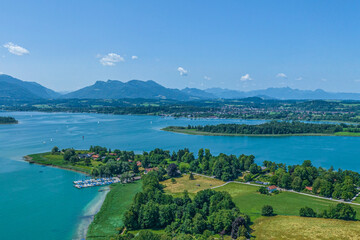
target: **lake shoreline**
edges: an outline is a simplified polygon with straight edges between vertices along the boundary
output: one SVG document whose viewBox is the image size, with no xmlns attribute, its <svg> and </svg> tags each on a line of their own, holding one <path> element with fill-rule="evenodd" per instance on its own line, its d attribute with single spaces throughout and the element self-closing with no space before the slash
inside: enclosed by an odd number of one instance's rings
<svg viewBox="0 0 360 240">
<path fill-rule="evenodd" d="M 102 207 L 107 195 L 111 190 L 111 188 L 107 186 L 88 204 L 90 206 L 86 206 L 84 207 L 88 209 L 83 215 L 78 223 L 78 225 L 76 231 L 73 236 L 72 239 L 77 240 L 81 240 L 86 239 L 88 230 L 90 225 L 94 220 L 94 218 L 99 211 L 100 213 L 101 207 Z M 63 170 L 75 172 L 83 174 L 87 176 L 91 176 L 88 173 L 81 171 L 69 168 L 48 164 L 41 163 L 34 161 L 32 157 L 31 157 L 27 155 L 23 157 L 24 161 L 28 162 L 30 164 L 35 164 L 37 165 L 49 167 L 56 168 Z"/>
<path fill-rule="evenodd" d="M 95 217 L 100 211 L 108 194 L 111 190 L 110 186 L 106 186 L 99 194 L 86 206 L 85 207 L 85 212 L 81 218 L 79 222 L 75 233 L 72 239 L 77 240 L 87 239 L 87 234 L 90 226 L 93 222 Z"/>
<path fill-rule="evenodd" d="M 89 173 L 88 173 L 84 171 L 68 168 L 60 166 L 50 164 L 46 164 L 34 161 L 33 158 L 28 155 L 27 155 L 23 157 L 23 160 L 29 163 L 30 164 L 34 164 L 42 166 L 51 167 L 60 169 L 64 170 L 71 171 L 84 174 L 84 175 L 89 176 L 90 176 Z"/>
<path fill-rule="evenodd" d="M 341 134 L 337 135 L 338 134 L 317 134 L 313 133 L 305 134 L 237 134 L 217 133 L 205 132 L 201 131 L 197 131 L 185 129 L 175 128 L 166 127 L 161 129 L 163 131 L 171 132 L 190 135 L 212 136 L 223 136 L 244 137 L 281 137 L 302 136 L 321 136 L 342 137 L 360 137 L 360 133 L 359 135 Z"/>
</svg>

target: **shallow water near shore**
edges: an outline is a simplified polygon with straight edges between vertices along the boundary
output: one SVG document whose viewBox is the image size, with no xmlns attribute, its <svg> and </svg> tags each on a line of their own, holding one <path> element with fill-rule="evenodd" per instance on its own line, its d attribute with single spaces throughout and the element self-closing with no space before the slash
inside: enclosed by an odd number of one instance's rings
<svg viewBox="0 0 360 240">
<path fill-rule="evenodd" d="M 254 154 L 258 163 L 267 160 L 292 164 L 299 164 L 306 159 L 310 159 L 316 166 L 341 168 L 360 171 L 360 138 L 352 137 L 299 136 L 285 137 L 243 137 L 187 135 L 161 131 L 161 128 L 172 125 L 185 126 L 189 125 L 216 124 L 225 122 L 246 123 L 260 123 L 264 121 L 238 120 L 199 120 L 164 118 L 149 116 L 124 116 L 93 114 L 48 113 L 16 112 L 0 112 L 0 116 L 12 116 L 19 120 L 19 125 L 0 125 L 0 238 L 9 240 L 16 239 L 40 240 L 44 239 L 63 240 L 75 238 L 87 229 L 80 226 L 85 226 L 91 218 L 90 210 L 95 209 L 103 192 L 98 193 L 98 188 L 77 189 L 73 187 L 72 181 L 84 178 L 84 174 L 49 167 L 45 167 L 24 162 L 22 158 L 26 154 L 48 151 L 55 145 L 61 148 L 73 147 L 77 149 L 88 149 L 90 145 L 99 145 L 108 147 L 112 149 L 133 150 L 137 152 L 148 151 L 157 147 L 169 150 L 175 150 L 186 147 L 195 152 L 200 148 L 210 148 L 213 154 L 223 152 L 229 154 Z"/>
<path fill-rule="evenodd" d="M 84 209 L 82 214 L 78 222 L 78 225 L 74 234 L 72 238 L 74 240 L 81 240 L 86 238 L 87 231 L 96 214 L 97 213 L 98 213 L 105 199 L 108 192 L 109 192 L 110 188 L 107 186 L 108 187 L 103 187 L 101 192 L 99 192 L 93 200 L 89 203 L 87 205 Z M 101 188 L 95 187 L 99 190 Z"/>
</svg>

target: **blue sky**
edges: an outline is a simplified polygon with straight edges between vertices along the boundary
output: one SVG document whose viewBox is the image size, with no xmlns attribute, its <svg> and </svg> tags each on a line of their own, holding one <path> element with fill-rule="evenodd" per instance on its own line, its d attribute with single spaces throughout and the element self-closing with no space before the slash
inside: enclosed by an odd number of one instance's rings
<svg viewBox="0 0 360 240">
<path fill-rule="evenodd" d="M 92 84 L 96 81 L 108 79 L 126 81 L 133 79 L 146 80 L 152 79 L 167 87 L 176 88 L 192 87 L 203 88 L 218 87 L 242 90 L 262 89 L 269 87 L 283 87 L 288 86 L 301 89 L 315 89 L 320 88 L 330 91 L 360 92 L 360 1 L 327 0 L 309 1 L 272 1 L 210 0 L 156 1 L 119 0 L 89 1 L 31 1 L 1 0 L 0 5 L 0 72 L 11 75 L 27 81 L 34 81 L 56 90 L 74 90 Z"/>
</svg>

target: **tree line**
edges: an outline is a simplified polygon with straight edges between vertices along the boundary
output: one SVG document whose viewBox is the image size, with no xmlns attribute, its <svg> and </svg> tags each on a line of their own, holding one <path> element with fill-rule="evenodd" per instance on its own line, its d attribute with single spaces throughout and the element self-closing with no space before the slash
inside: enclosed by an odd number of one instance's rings
<svg viewBox="0 0 360 240">
<path fill-rule="evenodd" d="M 0 115 L 0 124 L 15 124 L 19 122 L 14 118 L 12 117 L 1 117 Z"/>
<path fill-rule="evenodd" d="M 352 220 L 356 220 L 356 212 L 353 207 L 352 208 L 349 204 L 339 203 L 339 204 L 332 206 L 331 206 L 327 209 L 324 210 L 319 213 L 316 213 L 313 209 L 308 207 L 304 207 L 299 210 L 299 215 L 302 217 L 310 217 L 327 218 L 331 219 Z"/>
<path fill-rule="evenodd" d="M 288 165 L 265 160 L 261 165 L 256 164 L 254 155 L 241 155 L 237 156 L 232 154 L 228 155 L 223 153 L 214 156 L 209 149 L 199 149 L 196 155 L 187 148 L 181 149 L 172 152 L 157 148 L 149 152 L 144 152 L 136 155 L 133 151 L 112 150 L 97 146 L 93 146 L 88 150 L 101 156 L 98 160 L 98 164 L 92 168 L 92 175 L 97 177 L 104 176 L 111 176 L 123 174 L 129 172 L 136 174 L 140 174 L 140 169 L 155 168 L 162 176 L 166 174 L 171 178 L 176 177 L 183 173 L 191 173 L 191 172 L 213 176 L 224 181 L 232 181 L 238 179 L 242 181 L 253 181 L 257 179 L 261 179 L 281 188 L 288 189 L 292 189 L 299 192 L 311 192 L 317 195 L 337 199 L 351 200 L 359 191 L 356 187 L 360 185 L 360 174 L 353 171 L 340 169 L 336 170 L 332 167 L 328 169 L 313 166 L 311 160 L 306 160 L 300 165 Z M 62 149 L 62 153 L 65 161 L 72 163 L 76 163 L 80 160 L 78 152 L 73 149 Z M 58 148 L 53 148 L 54 154 L 60 154 Z M 87 157 L 84 161 L 91 161 Z"/>
<path fill-rule="evenodd" d="M 341 132 L 345 130 L 355 132 L 360 132 L 360 126 L 355 125 L 337 124 L 323 124 L 307 123 L 296 121 L 272 121 L 256 125 L 242 124 L 225 124 L 198 126 L 193 126 L 189 125 L 186 129 L 194 129 L 199 132 L 220 133 L 230 134 L 259 135 L 270 135 L 293 134 L 333 134 L 337 132 Z"/>
</svg>

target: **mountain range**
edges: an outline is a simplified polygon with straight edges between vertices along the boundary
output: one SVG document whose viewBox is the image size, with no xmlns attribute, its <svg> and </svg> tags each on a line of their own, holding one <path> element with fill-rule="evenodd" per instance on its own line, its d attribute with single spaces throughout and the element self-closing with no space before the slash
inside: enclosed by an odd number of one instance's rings
<svg viewBox="0 0 360 240">
<path fill-rule="evenodd" d="M 30 82 L 22 81 L 13 77 L 9 76 L 10 75 L 0 74 L 0 99 L 17 99 L 21 100 L 40 99 L 52 99 L 57 98 L 62 95 L 35 82 Z"/>
<path fill-rule="evenodd" d="M 167 88 L 151 80 L 146 81 L 134 80 L 125 82 L 114 80 L 102 81 L 98 81 L 94 84 L 72 92 L 64 94 L 59 93 L 45 87 L 35 82 L 26 82 L 5 74 L 0 74 L 0 99 L 22 100 L 41 99 L 112 99 L 133 98 L 156 99 L 169 99 L 182 101 L 206 99 L 236 99 L 252 97 L 260 97 L 264 99 L 310 99 L 314 100 L 318 99 L 327 100 L 331 99 L 336 100 L 360 100 L 360 93 L 339 93 L 327 92 L 321 89 L 313 90 L 305 90 L 293 89 L 288 87 L 280 88 L 270 88 L 262 90 L 245 91 L 241 91 L 218 88 L 211 88 L 203 90 L 195 88 L 175 89 Z"/>
</svg>

